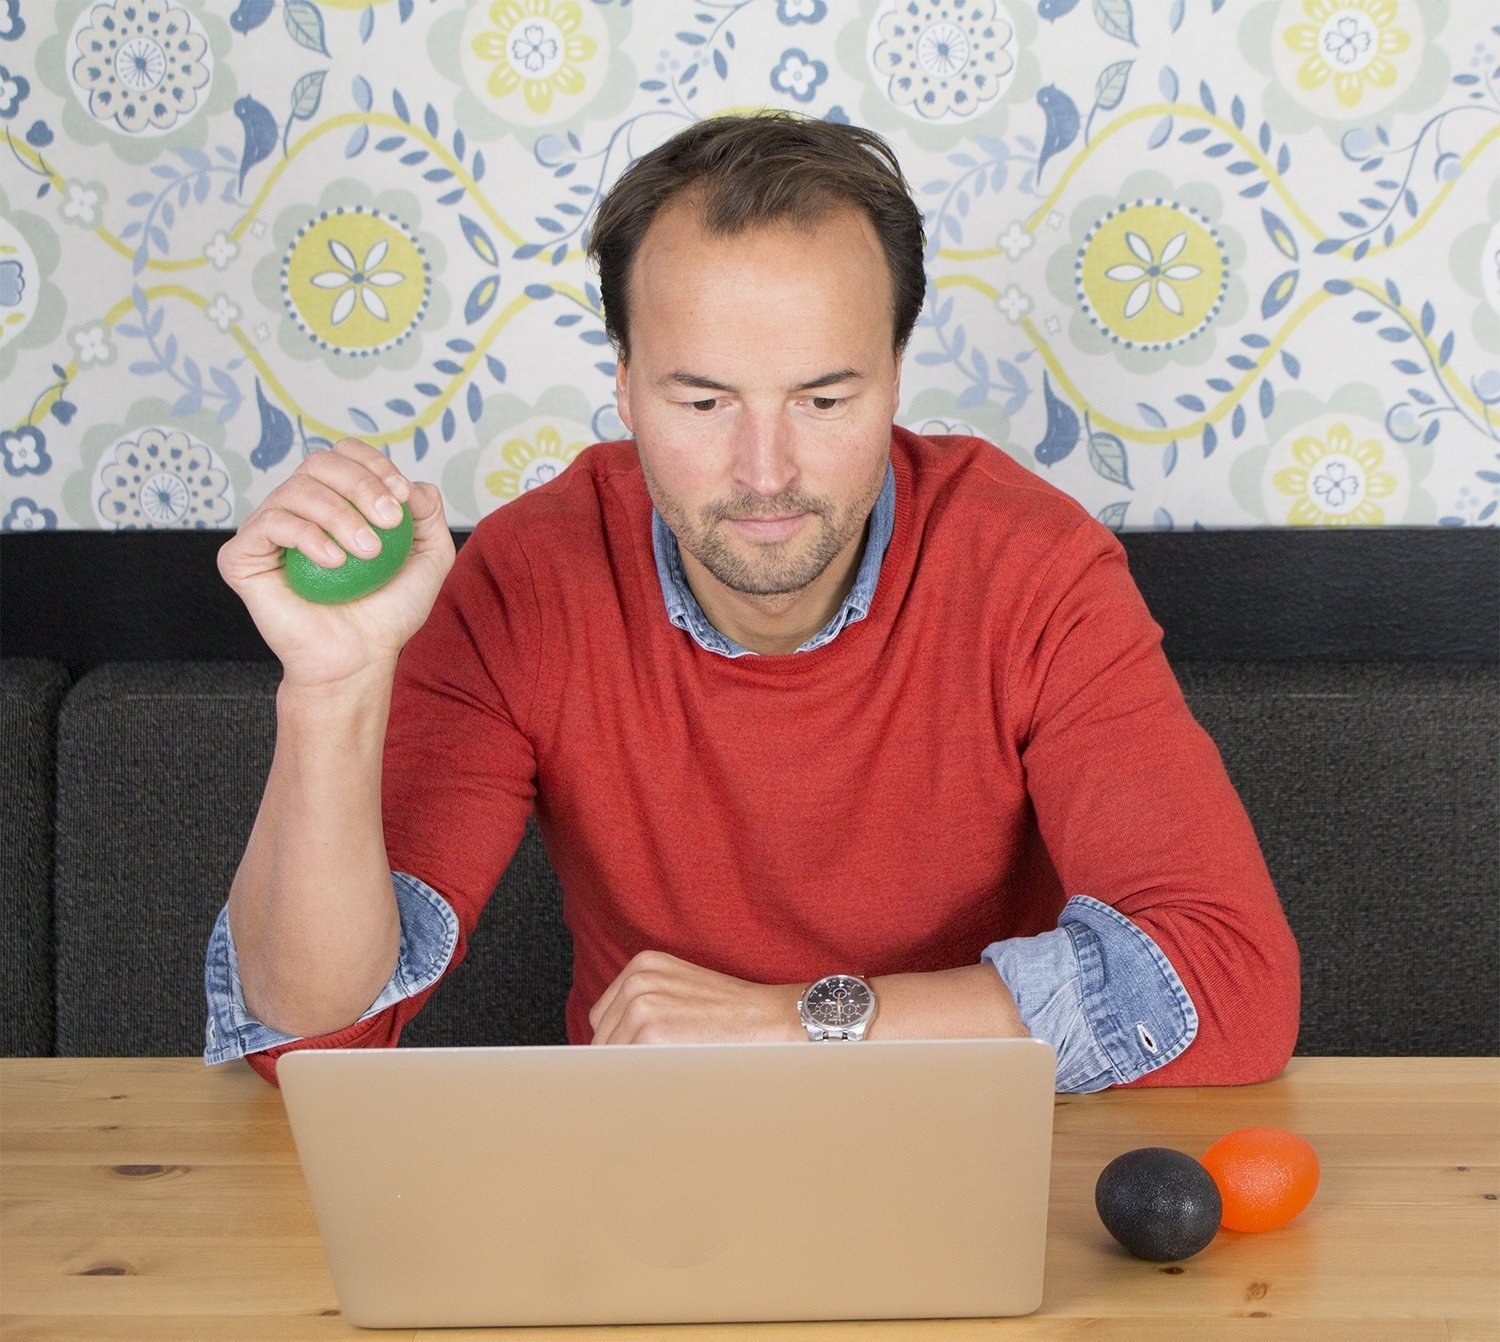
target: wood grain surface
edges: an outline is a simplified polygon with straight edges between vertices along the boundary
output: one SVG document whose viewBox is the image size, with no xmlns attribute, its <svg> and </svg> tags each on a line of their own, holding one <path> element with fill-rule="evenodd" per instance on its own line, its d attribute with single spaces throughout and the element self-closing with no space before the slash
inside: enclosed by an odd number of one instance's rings
<svg viewBox="0 0 1500 1342">
<path fill-rule="evenodd" d="M 1057 1099 L 1045 1299 L 1037 1315 L 1007 1320 L 506 1330 L 515 1339 L 711 1342 L 945 1342 L 1023 1339 L 1215 1342 L 1216 1338 L 1332 1342 L 1500 1342 L 1500 1059 L 1297 1059 L 1278 1080 L 1245 1088 L 1126 1091 Z M 363 1332 L 341 1318 L 279 1097 L 241 1063 L 210 1070 L 194 1059 L 0 1059 L 0 1334 L 9 1342 L 306 1342 L 352 1337 L 457 1341 L 482 1335 L 472 1330 Z M 1323 1178 L 1314 1204 L 1289 1227 L 1257 1236 L 1222 1231 L 1202 1253 L 1179 1265 L 1133 1260 L 1106 1233 L 1093 1210 L 1093 1183 L 1108 1160 L 1133 1147 L 1164 1144 L 1198 1156 L 1219 1135 L 1252 1124 L 1282 1127 L 1305 1135 L 1319 1152 Z"/>
</svg>

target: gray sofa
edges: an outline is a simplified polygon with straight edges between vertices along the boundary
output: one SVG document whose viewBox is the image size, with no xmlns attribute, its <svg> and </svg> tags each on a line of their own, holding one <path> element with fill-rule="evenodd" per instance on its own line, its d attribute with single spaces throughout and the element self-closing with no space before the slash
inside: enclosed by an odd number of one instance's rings
<svg viewBox="0 0 1500 1342">
<path fill-rule="evenodd" d="M 1304 1001 L 1299 1052 L 1307 1054 L 1491 1054 L 1500 1052 L 1500 865 L 1500 676 L 1494 663 L 1179 661 L 1176 668 L 1195 713 L 1214 737 L 1251 814 L 1304 956 Z M 270 757 L 276 667 L 253 661 L 103 662 L 74 675 L 54 660 L 6 657 L 0 667 L 2 870 L 0 874 L 0 1053 L 13 1055 L 185 1055 L 202 1049 L 202 949 L 251 825 Z M 560 1042 L 571 951 L 550 866 L 533 827 L 487 909 L 468 957 L 403 1036 L 412 1045 Z"/>
</svg>

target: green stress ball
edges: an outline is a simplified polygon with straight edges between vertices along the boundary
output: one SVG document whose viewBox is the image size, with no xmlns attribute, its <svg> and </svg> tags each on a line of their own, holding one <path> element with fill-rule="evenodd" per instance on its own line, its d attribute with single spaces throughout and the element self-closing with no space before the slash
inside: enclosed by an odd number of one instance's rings
<svg viewBox="0 0 1500 1342">
<path fill-rule="evenodd" d="M 380 551 L 369 559 L 349 554 L 342 565 L 330 568 L 315 563 L 297 548 L 285 550 L 284 563 L 286 578 L 292 589 L 305 599 L 322 604 L 342 603 L 368 595 L 382 586 L 394 576 L 409 555 L 413 540 L 413 519 L 408 506 L 403 503 L 401 520 L 389 529 L 371 526 L 381 543 Z"/>
</svg>

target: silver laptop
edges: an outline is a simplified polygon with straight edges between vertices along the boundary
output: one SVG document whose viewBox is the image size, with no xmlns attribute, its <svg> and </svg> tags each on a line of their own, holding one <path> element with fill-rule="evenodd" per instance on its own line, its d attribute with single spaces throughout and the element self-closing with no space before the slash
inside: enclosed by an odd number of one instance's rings
<svg viewBox="0 0 1500 1342">
<path fill-rule="evenodd" d="M 302 1051 L 281 1058 L 278 1077 L 343 1314 L 361 1327 L 411 1327 L 867 1319 L 1014 1315 L 1036 1310 L 1042 1295 L 1054 1095 L 1054 1053 L 1045 1042 L 1026 1040 Z"/>
</svg>

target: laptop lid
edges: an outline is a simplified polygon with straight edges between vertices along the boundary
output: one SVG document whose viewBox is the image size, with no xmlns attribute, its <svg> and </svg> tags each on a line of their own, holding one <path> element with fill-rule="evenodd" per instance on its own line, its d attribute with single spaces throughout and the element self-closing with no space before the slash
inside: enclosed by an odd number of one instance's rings
<svg viewBox="0 0 1500 1342">
<path fill-rule="evenodd" d="M 1050 1045 L 1024 1040 L 297 1051 L 277 1064 L 285 1103 L 343 1314 L 357 1325 L 410 1327 L 962 1317 L 1026 1314 L 1041 1304 L 1056 1062 Z"/>
</svg>

